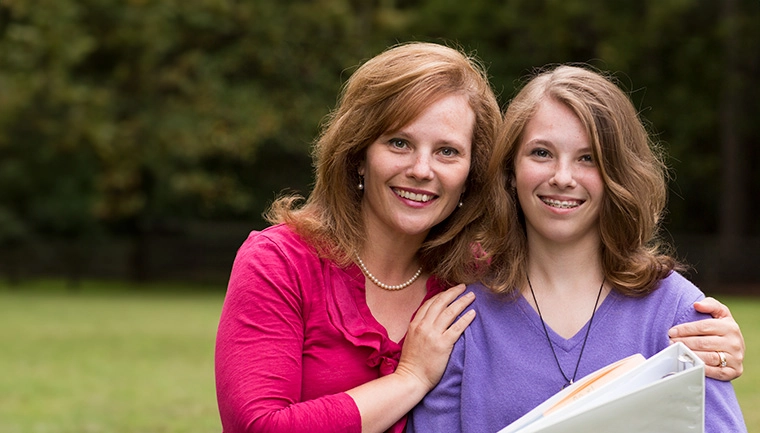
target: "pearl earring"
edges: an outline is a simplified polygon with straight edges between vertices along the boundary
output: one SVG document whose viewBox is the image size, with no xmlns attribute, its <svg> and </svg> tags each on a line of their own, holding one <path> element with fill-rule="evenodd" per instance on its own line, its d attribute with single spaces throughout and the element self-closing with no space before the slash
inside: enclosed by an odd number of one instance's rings
<svg viewBox="0 0 760 433">
<path fill-rule="evenodd" d="M 357 186 L 357 187 L 360 191 L 364 189 L 364 177 L 362 176 L 360 176 L 360 180 L 358 185 Z"/>
</svg>

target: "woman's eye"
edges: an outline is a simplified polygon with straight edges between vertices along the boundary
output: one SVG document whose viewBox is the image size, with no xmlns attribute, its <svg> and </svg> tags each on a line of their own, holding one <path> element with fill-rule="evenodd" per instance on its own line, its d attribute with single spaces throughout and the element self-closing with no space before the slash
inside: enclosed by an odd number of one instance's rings
<svg viewBox="0 0 760 433">
<path fill-rule="evenodd" d="M 592 163 L 594 160 L 593 161 L 593 156 L 589 154 L 590 155 L 583 155 L 580 159 L 582 160 L 580 161 Z"/>
<path fill-rule="evenodd" d="M 440 153 L 444 156 L 454 156 L 458 154 L 458 152 L 457 150 L 453 148 L 448 147 L 446 148 L 442 148 L 440 151 Z"/>
<path fill-rule="evenodd" d="M 406 147 L 407 145 L 406 141 L 402 139 L 394 138 L 389 140 L 389 144 L 393 147 L 398 149 L 402 149 Z"/>
</svg>

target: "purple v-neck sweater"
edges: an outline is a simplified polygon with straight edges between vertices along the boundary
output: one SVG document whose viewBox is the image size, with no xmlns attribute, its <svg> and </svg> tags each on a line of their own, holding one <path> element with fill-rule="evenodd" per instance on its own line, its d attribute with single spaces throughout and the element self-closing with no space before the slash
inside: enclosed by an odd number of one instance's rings
<svg viewBox="0 0 760 433">
<path fill-rule="evenodd" d="M 473 306 L 478 316 L 456 344 L 444 375 L 437 387 L 413 410 L 406 432 L 467 432 L 480 433 L 497 432 L 561 390 L 564 381 L 551 350 L 538 315 L 522 296 L 512 299 L 495 296 L 479 285 L 468 287 L 478 295 Z M 612 292 L 597 309 L 580 363 L 576 380 L 608 364 L 639 352 L 647 358 L 669 346 L 667 332 L 672 326 L 709 317 L 694 310 L 693 303 L 705 296 L 691 283 L 676 272 L 660 282 L 660 287 L 645 298 L 631 298 Z M 746 426 L 731 383 L 706 378 L 705 432 L 746 432 Z M 566 375 L 572 376 L 587 331 L 584 326 L 576 335 L 567 340 L 547 328 L 559 361 Z"/>
</svg>

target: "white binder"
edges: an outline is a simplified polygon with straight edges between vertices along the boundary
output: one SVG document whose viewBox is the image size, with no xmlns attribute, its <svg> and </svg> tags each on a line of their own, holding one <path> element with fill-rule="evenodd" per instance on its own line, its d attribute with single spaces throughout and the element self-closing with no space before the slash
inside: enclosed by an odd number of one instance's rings
<svg viewBox="0 0 760 433">
<path fill-rule="evenodd" d="M 523 433 L 586 432 L 645 433 L 679 432 L 704 433 L 704 411 L 705 389 L 704 364 L 694 353 L 681 343 L 676 343 L 645 360 L 639 354 L 640 362 L 627 359 L 618 363 L 627 365 L 620 367 L 613 364 L 588 375 L 555 395 L 498 433 Z"/>
</svg>

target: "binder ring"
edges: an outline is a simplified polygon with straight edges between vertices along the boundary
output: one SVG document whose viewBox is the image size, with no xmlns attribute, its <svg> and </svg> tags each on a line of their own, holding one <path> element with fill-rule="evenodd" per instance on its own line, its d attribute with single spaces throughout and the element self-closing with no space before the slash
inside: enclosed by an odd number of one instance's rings
<svg viewBox="0 0 760 433">
<path fill-rule="evenodd" d="M 720 351 L 716 351 L 719 357 L 719 362 L 718 367 L 723 368 L 727 366 L 727 362 L 725 353 Z"/>
</svg>

